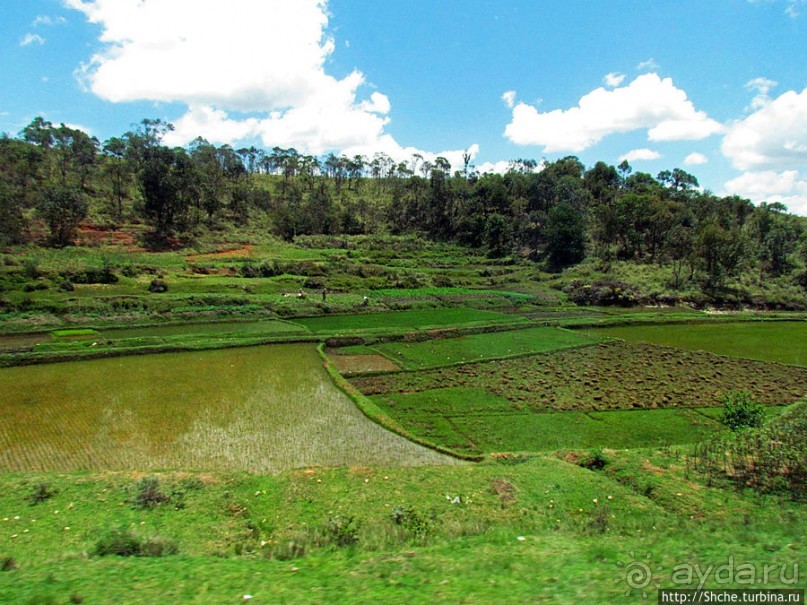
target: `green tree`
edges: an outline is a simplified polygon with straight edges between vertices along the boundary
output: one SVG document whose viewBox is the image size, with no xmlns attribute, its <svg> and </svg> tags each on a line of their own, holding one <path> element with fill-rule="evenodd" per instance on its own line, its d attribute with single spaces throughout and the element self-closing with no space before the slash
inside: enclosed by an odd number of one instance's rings
<svg viewBox="0 0 807 605">
<path fill-rule="evenodd" d="M 62 185 L 53 185 L 47 187 L 41 192 L 39 201 L 36 208 L 36 214 L 47 223 L 50 233 L 50 241 L 53 246 L 62 247 L 73 244 L 79 223 L 86 218 L 88 211 L 88 204 L 86 199 L 77 189 Z"/>
<path fill-rule="evenodd" d="M 561 202 L 550 209 L 547 215 L 547 222 L 544 231 L 546 259 L 551 269 L 558 270 L 579 263 L 585 256 L 586 232 L 584 216 L 579 209 L 567 202 Z"/>
<path fill-rule="evenodd" d="M 0 181 L 0 246 L 5 246 L 23 243 L 25 238 L 26 222 L 23 215 L 19 199 L 14 193 L 11 187 L 2 181 Z"/>
</svg>

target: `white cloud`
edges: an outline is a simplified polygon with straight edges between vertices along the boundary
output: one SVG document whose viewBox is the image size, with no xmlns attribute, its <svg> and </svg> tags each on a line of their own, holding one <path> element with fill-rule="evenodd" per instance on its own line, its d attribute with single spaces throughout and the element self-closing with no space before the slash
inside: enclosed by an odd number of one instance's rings
<svg viewBox="0 0 807 605">
<path fill-rule="evenodd" d="M 652 58 L 648 59 L 648 60 L 641 62 L 637 65 L 637 71 L 657 71 L 660 67 L 658 63 Z"/>
<path fill-rule="evenodd" d="M 724 184 L 725 193 L 737 195 L 750 199 L 755 202 L 780 202 L 787 206 L 791 213 L 807 216 L 807 178 L 802 177 L 797 170 L 790 170 L 779 172 L 770 170 L 747 172 L 729 181 Z"/>
<path fill-rule="evenodd" d="M 485 162 L 475 167 L 480 174 L 490 173 L 504 175 L 512 168 L 511 162 L 507 161 L 498 161 L 496 162 Z"/>
<path fill-rule="evenodd" d="M 503 93 L 501 97 L 502 100 L 509 109 L 513 108 L 515 104 L 516 92 L 512 90 Z"/>
<path fill-rule="evenodd" d="M 456 150 L 446 150 L 439 152 L 432 152 L 409 146 L 403 147 L 388 134 L 384 134 L 376 141 L 368 145 L 350 147 L 343 150 L 343 154 L 349 157 L 360 155 L 370 158 L 377 152 L 385 153 L 397 163 L 403 162 L 410 164 L 414 154 L 422 157 L 423 161 L 434 162 L 437 157 L 443 157 L 450 163 L 452 172 L 464 168 L 464 154 L 469 153 L 472 161 L 478 154 L 480 148 L 478 144 L 471 145 L 468 149 Z"/>
<path fill-rule="evenodd" d="M 34 20 L 32 24 L 34 27 L 41 26 L 51 26 L 60 25 L 66 23 L 66 19 L 60 16 L 56 17 L 53 17 L 45 15 L 38 15 Z"/>
<path fill-rule="evenodd" d="M 744 119 L 732 124 L 723 140 L 721 148 L 724 155 L 731 159 L 733 166 L 740 170 L 780 170 L 792 168 L 797 169 L 807 166 L 807 87 L 801 92 L 789 91 L 769 102 L 755 112 Z"/>
<path fill-rule="evenodd" d="M 37 34 L 28 33 L 21 38 L 19 44 L 22 48 L 33 44 L 37 44 L 42 45 L 45 43 L 45 39 L 41 36 Z"/>
<path fill-rule="evenodd" d="M 684 165 L 700 165 L 707 164 L 709 160 L 705 155 L 697 152 L 693 152 L 686 156 L 684 160 Z"/>
<path fill-rule="evenodd" d="M 101 98 L 111 102 L 152 101 L 187 104 L 189 111 L 175 122 L 176 130 L 165 139 L 168 144 L 183 144 L 200 135 L 216 143 L 227 143 L 259 137 L 266 146 L 294 147 L 303 152 L 316 154 L 346 149 L 390 146 L 391 137 L 384 132 L 391 106 L 389 98 L 380 91 L 364 96 L 365 76 L 358 70 L 340 79 L 326 73 L 326 64 L 336 45 L 327 33 L 328 17 L 326 0 L 193 0 L 64 0 L 67 6 L 82 12 L 90 22 L 101 25 L 104 46 L 77 74 L 88 89 Z"/>
<path fill-rule="evenodd" d="M 702 111 L 696 110 L 684 91 L 674 86 L 670 78 L 662 78 L 653 73 L 639 76 L 627 86 L 610 90 L 600 87 L 582 97 L 577 106 L 566 110 L 555 110 L 542 113 L 532 106 L 520 102 L 514 107 L 511 123 L 506 127 L 505 135 L 511 142 L 522 145 L 542 145 L 547 152 L 568 151 L 578 152 L 587 149 L 608 135 L 648 128 L 648 139 L 652 141 L 699 140 L 721 131 L 722 126 Z"/>
<path fill-rule="evenodd" d="M 769 94 L 772 88 L 773 88 L 779 84 L 777 82 L 763 77 L 758 77 L 747 82 L 745 86 L 749 91 L 756 92 L 756 96 L 752 99 L 750 107 L 753 110 L 758 110 L 769 104 L 771 100 Z"/>
<path fill-rule="evenodd" d="M 783 0 L 786 5 L 784 13 L 794 19 L 800 15 L 801 7 L 807 6 L 807 0 Z M 776 0 L 747 0 L 751 4 L 760 4 L 764 1 L 769 3 Z"/>
<path fill-rule="evenodd" d="M 623 74 L 615 72 L 610 72 L 604 77 L 603 82 L 606 86 L 610 88 L 614 88 L 620 85 L 624 81 L 626 76 Z"/>
<path fill-rule="evenodd" d="M 660 153 L 657 151 L 645 148 L 631 150 L 619 158 L 619 161 L 627 160 L 628 162 L 641 161 L 649 161 L 658 159 L 662 157 Z"/>
</svg>

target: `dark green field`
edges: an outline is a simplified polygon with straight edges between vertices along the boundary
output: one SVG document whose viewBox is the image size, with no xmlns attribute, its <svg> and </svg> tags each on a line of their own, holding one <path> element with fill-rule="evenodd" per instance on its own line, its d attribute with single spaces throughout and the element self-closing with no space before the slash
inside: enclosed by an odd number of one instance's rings
<svg viewBox="0 0 807 605">
<path fill-rule="evenodd" d="M 807 321 L 780 321 L 775 322 L 740 322 L 712 324 L 624 326 L 588 331 L 592 336 L 620 338 L 630 342 L 648 343 L 699 351 L 705 351 L 721 355 L 768 361 L 807 367 Z"/>
<path fill-rule="evenodd" d="M 420 369 L 463 362 L 525 354 L 593 344 L 596 340 L 581 333 L 557 328 L 545 328 L 541 327 L 480 334 L 473 334 L 457 338 L 443 339 L 420 342 L 397 342 L 378 345 L 373 348 L 407 368 Z"/>
<path fill-rule="evenodd" d="M 315 333 L 341 333 L 396 328 L 414 330 L 463 326 L 513 324 L 526 323 L 526 319 L 520 316 L 497 312 L 470 308 L 453 308 L 449 309 L 430 309 L 361 315 L 316 317 L 295 319 L 294 323 L 298 324 Z"/>
</svg>

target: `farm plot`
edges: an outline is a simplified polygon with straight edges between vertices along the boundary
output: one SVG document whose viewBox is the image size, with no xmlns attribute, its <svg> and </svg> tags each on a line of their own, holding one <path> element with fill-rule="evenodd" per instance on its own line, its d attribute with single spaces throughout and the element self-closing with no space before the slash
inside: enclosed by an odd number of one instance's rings
<svg viewBox="0 0 807 605">
<path fill-rule="evenodd" d="M 564 348 L 594 344 L 597 340 L 582 333 L 558 328 L 541 327 L 471 335 L 456 338 L 431 340 L 419 342 L 395 342 L 378 345 L 372 348 L 410 369 L 419 369 L 489 358 L 496 358 L 554 350 Z"/>
<path fill-rule="evenodd" d="M 441 464 L 454 461 L 390 433 L 365 418 L 342 392 L 333 387 L 314 348 L 305 344 L 145 356 L 1 369 L 0 374 L 0 471 L 140 470 L 165 469 L 270 472 L 306 466 Z"/>
<path fill-rule="evenodd" d="M 590 330 L 588 333 L 594 336 L 619 338 L 629 342 L 640 342 L 681 348 L 689 350 L 700 350 L 722 355 L 767 361 L 807 367 L 807 321 L 783 321 L 781 322 L 741 322 L 705 324 L 629 326 Z"/>
<path fill-rule="evenodd" d="M 536 450 L 554 447 L 606 445 L 617 447 L 693 441 L 717 424 L 711 411 L 695 413 L 695 409 L 719 406 L 726 391 L 748 390 L 756 401 L 768 405 L 786 405 L 802 398 L 807 391 L 807 369 L 639 344 L 604 343 L 598 345 L 524 357 L 429 370 L 352 378 L 354 384 L 412 432 L 461 451 L 475 452 L 501 448 Z"/>
<path fill-rule="evenodd" d="M 444 309 L 415 310 L 397 312 L 354 315 L 337 315 L 296 319 L 292 321 L 316 333 L 340 333 L 360 330 L 364 331 L 379 329 L 406 329 L 413 330 L 453 326 L 463 326 L 483 324 L 518 324 L 528 322 L 525 318 L 498 312 L 468 308 L 448 308 Z"/>
<path fill-rule="evenodd" d="M 513 403 L 482 388 L 461 387 L 430 390 L 416 393 L 394 393 L 373 397 L 376 403 L 419 435 L 465 454 L 475 455 L 499 451 L 532 451 L 602 447 L 622 448 L 695 442 L 721 427 L 717 418 L 701 409 L 692 408 L 594 412 L 529 413 L 519 404 Z"/>
<path fill-rule="evenodd" d="M 715 355 L 640 344 L 603 343 L 596 346 L 553 352 L 527 357 L 410 373 L 395 373 L 381 376 L 358 378 L 352 382 L 365 394 L 374 395 L 395 392 L 415 392 L 439 388 L 463 386 L 480 387 L 534 412 L 559 411 L 599 411 L 625 409 L 653 409 L 663 407 L 711 407 L 720 404 L 726 391 L 747 390 L 756 401 L 768 405 L 785 405 L 795 401 L 807 394 L 807 369 L 748 360 L 732 359 Z"/>
</svg>

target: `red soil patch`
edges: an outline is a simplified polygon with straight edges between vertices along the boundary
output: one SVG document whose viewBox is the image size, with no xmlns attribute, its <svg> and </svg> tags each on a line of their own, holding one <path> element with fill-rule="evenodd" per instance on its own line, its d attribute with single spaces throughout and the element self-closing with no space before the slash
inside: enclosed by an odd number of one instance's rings
<svg viewBox="0 0 807 605">
<path fill-rule="evenodd" d="M 221 250 L 211 253 L 186 255 L 185 260 L 188 262 L 200 262 L 222 260 L 234 258 L 249 258 L 253 256 L 253 250 L 254 246 L 250 244 L 246 244 L 240 247 Z"/>
</svg>

